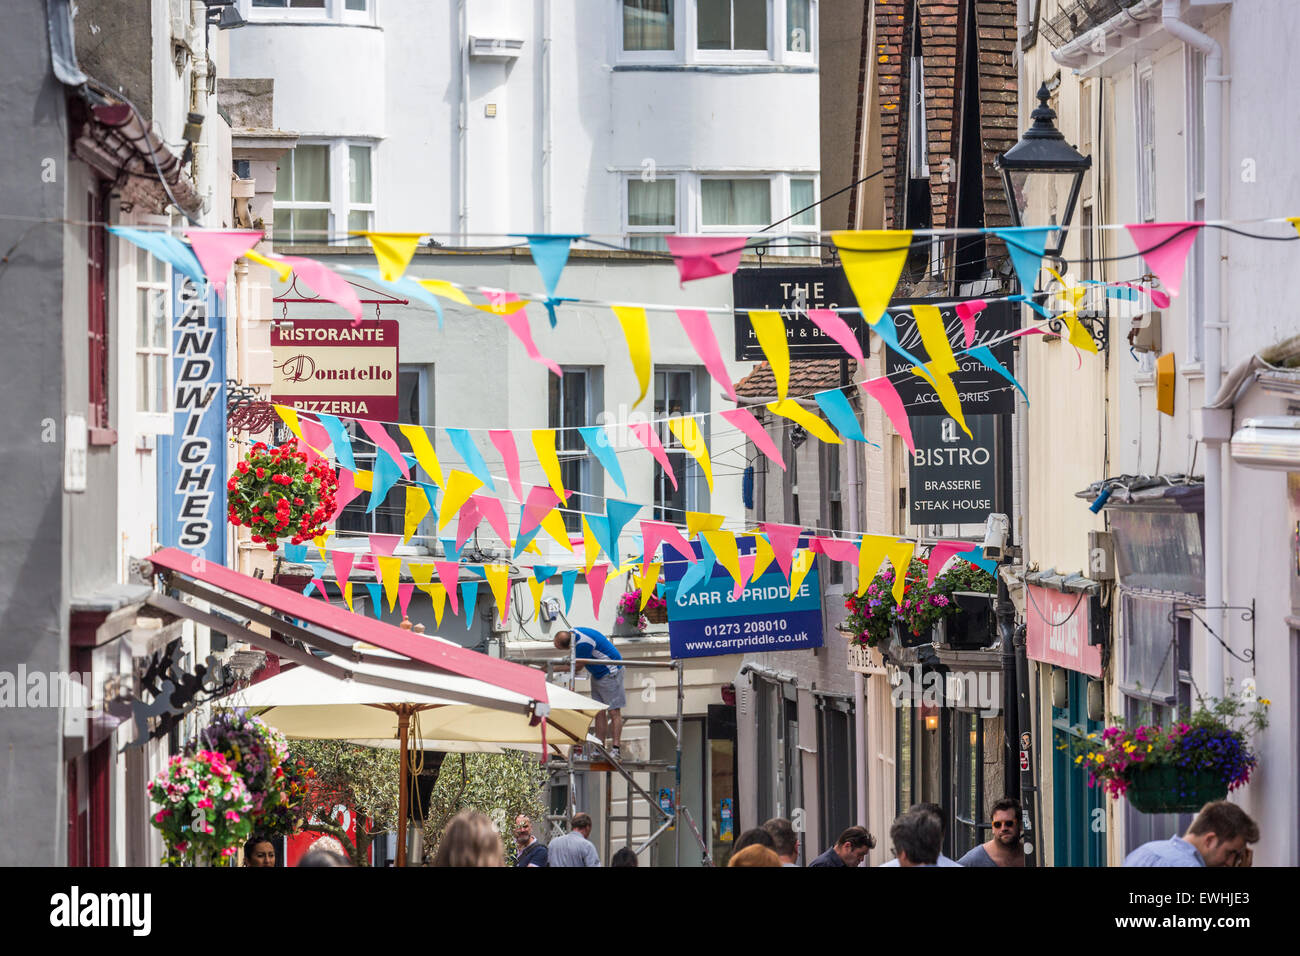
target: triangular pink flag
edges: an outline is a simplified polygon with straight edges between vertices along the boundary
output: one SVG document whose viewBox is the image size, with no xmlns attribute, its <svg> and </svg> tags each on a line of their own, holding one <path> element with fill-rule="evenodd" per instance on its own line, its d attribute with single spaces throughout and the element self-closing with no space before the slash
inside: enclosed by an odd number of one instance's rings
<svg viewBox="0 0 1300 956">
<path fill-rule="evenodd" d="M 965 337 L 965 347 L 969 348 L 974 342 L 978 314 L 988 307 L 985 300 L 981 299 L 958 303 L 955 310 L 962 323 Z"/>
<path fill-rule="evenodd" d="M 861 387 L 880 404 L 896 430 L 903 439 L 910 452 L 915 453 L 915 444 L 905 409 L 895 387 L 888 377 L 882 376 L 860 383 Z"/>
<path fill-rule="evenodd" d="M 455 562 L 435 562 L 435 568 L 438 578 L 444 589 L 453 614 L 459 615 L 459 564 Z"/>
<path fill-rule="evenodd" d="M 354 559 L 353 552 L 345 550 L 335 549 L 330 552 L 335 575 L 336 583 L 341 587 L 348 580 Z"/>
<path fill-rule="evenodd" d="M 504 509 L 499 499 L 490 496 L 475 494 L 471 499 L 477 507 L 480 514 L 489 524 L 499 537 L 504 546 L 509 546 L 511 539 Z"/>
<path fill-rule="evenodd" d="M 402 541 L 402 535 L 396 534 L 369 534 L 368 539 L 372 554 L 387 556 L 393 556 L 396 546 Z"/>
<path fill-rule="evenodd" d="M 738 600 L 744 589 L 748 584 L 753 574 L 757 555 L 755 551 L 739 555 L 738 560 L 740 575 L 733 588 L 732 600 Z"/>
<path fill-rule="evenodd" d="M 602 563 L 594 564 L 586 574 L 586 578 L 592 600 L 594 617 L 600 618 L 600 605 L 609 569 L 609 565 Z"/>
<path fill-rule="evenodd" d="M 815 553 L 823 553 L 833 560 L 844 562 L 857 562 L 859 555 L 859 545 L 854 542 L 846 540 L 822 537 L 812 537 L 809 549 Z"/>
<path fill-rule="evenodd" d="M 472 496 L 460 509 L 458 513 L 458 521 L 456 539 L 456 549 L 458 553 L 481 522 L 483 517 L 476 500 L 476 496 Z"/>
<path fill-rule="evenodd" d="M 332 444 L 332 439 L 326 429 L 317 421 L 300 412 L 298 418 L 298 423 L 304 439 L 310 447 L 323 454 Z"/>
<path fill-rule="evenodd" d="M 357 419 L 358 423 L 369 438 L 374 442 L 377 447 L 387 453 L 397 465 L 403 477 L 409 479 L 409 465 L 383 423 L 376 421 L 364 419 Z"/>
<path fill-rule="evenodd" d="M 550 487 L 541 485 L 532 487 L 527 497 L 519 531 L 520 537 L 534 530 L 559 503 L 560 499 Z"/>
<path fill-rule="evenodd" d="M 323 459 L 305 440 L 299 439 L 295 442 L 298 453 L 306 454 L 308 467 Z"/>
<path fill-rule="evenodd" d="M 674 490 L 678 489 L 678 483 L 669 458 L 653 426 L 645 421 L 636 423 L 629 423 L 628 427 L 649 451 L 664 470 L 672 484 Z"/>
<path fill-rule="evenodd" d="M 719 412 L 722 417 L 745 434 L 759 450 L 784 471 L 787 467 L 777 447 L 768 432 L 748 409 L 737 408 Z"/>
<path fill-rule="evenodd" d="M 1139 283 L 1129 282 L 1122 282 L 1117 285 L 1134 289 L 1150 297 L 1154 306 L 1159 309 L 1169 308 L 1171 300 L 1168 294 L 1157 288 Z"/>
<path fill-rule="evenodd" d="M 313 584 L 320 594 L 322 598 L 328 602 L 329 598 L 325 583 L 322 579 L 313 579 Z"/>
<path fill-rule="evenodd" d="M 734 273 L 738 268 L 748 237 L 723 236 L 713 237 L 666 236 L 666 241 L 670 252 L 674 257 L 682 282 Z"/>
<path fill-rule="evenodd" d="M 676 525 L 667 522 L 657 521 L 647 519 L 640 522 L 644 546 L 644 560 L 647 564 L 652 562 L 654 554 L 660 543 L 666 543 L 690 563 L 695 563 L 697 559 L 692 548 Z"/>
<path fill-rule="evenodd" d="M 356 488 L 354 482 L 354 473 L 346 468 L 340 468 L 338 472 L 338 483 L 335 497 L 336 511 L 330 520 L 336 517 L 353 500 L 360 495 L 361 490 Z"/>
<path fill-rule="evenodd" d="M 927 568 L 927 585 L 933 585 L 934 580 L 943 567 L 954 555 L 970 551 L 974 545 L 968 541 L 955 541 L 941 540 L 932 547 L 926 560 Z"/>
<path fill-rule="evenodd" d="M 558 377 L 562 377 L 562 371 L 559 365 L 552 360 L 541 355 L 533 339 L 525 306 L 510 313 L 501 313 L 501 318 L 524 347 L 529 358 L 544 365 Z M 519 301 L 519 296 L 515 293 L 496 290 L 485 290 L 484 294 L 492 306 L 500 306 L 506 303 Z"/>
<path fill-rule="evenodd" d="M 278 261 L 290 265 L 295 273 L 300 277 L 322 298 L 342 306 L 353 316 L 353 326 L 361 324 L 362 306 L 351 284 L 337 273 L 313 259 L 295 256 L 281 256 Z"/>
<path fill-rule="evenodd" d="M 1170 223 L 1130 224 L 1125 226 L 1135 243 L 1139 252 L 1151 270 L 1160 280 L 1170 295 L 1178 296 L 1185 268 L 1187 255 L 1204 223 L 1198 222 L 1174 222 Z"/>
<path fill-rule="evenodd" d="M 415 585 L 410 582 L 398 584 L 398 600 L 403 619 L 408 616 L 409 605 Z"/>
<path fill-rule="evenodd" d="M 264 237 L 261 231 L 231 230 L 187 230 L 185 234 L 207 277 L 208 281 L 219 295 L 225 297 L 226 278 L 230 272 L 235 260 L 247 252 Z"/>
<path fill-rule="evenodd" d="M 734 401 L 738 400 L 730 375 L 723 360 L 718 343 L 707 312 L 697 309 L 677 309 L 676 313 L 691 344 L 709 373 L 722 388 L 724 393 Z"/>
<path fill-rule="evenodd" d="M 784 576 L 789 581 L 794 553 L 803 530 L 798 526 L 770 523 L 761 523 L 760 528 L 767 536 L 773 550 L 775 558 Z"/>
<path fill-rule="evenodd" d="M 520 475 L 520 463 L 515 440 L 511 431 L 502 429 L 489 430 L 490 439 L 501 455 L 510 485 L 515 495 L 517 500 L 523 501 L 524 497 Z"/>
<path fill-rule="evenodd" d="M 861 346 L 853 331 L 839 314 L 834 309 L 808 309 L 806 314 L 822 332 L 833 339 L 844 348 L 849 355 L 859 362 L 865 361 Z"/>
</svg>

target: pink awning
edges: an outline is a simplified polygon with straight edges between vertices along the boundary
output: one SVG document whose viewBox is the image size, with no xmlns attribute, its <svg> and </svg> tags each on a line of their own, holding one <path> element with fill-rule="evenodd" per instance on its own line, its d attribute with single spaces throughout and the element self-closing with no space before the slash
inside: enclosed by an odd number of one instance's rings
<svg viewBox="0 0 1300 956">
<path fill-rule="evenodd" d="M 472 651 L 441 639 L 418 635 L 395 626 L 352 613 L 342 608 L 210 562 L 204 562 L 176 548 L 164 548 L 147 558 L 156 568 L 181 575 L 327 631 L 347 642 L 361 641 L 451 674 L 477 679 L 542 703 L 549 703 L 545 678 L 541 671 Z"/>
</svg>

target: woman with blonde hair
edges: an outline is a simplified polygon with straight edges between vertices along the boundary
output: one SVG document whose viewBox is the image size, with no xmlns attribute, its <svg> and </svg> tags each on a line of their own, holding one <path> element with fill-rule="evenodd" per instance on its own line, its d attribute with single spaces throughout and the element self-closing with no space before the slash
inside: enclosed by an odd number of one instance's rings
<svg viewBox="0 0 1300 956">
<path fill-rule="evenodd" d="M 504 858 L 502 842 L 499 834 L 488 816 L 478 811 L 462 811 L 452 818 L 444 831 L 432 866 L 438 867 L 504 867 Z"/>
</svg>

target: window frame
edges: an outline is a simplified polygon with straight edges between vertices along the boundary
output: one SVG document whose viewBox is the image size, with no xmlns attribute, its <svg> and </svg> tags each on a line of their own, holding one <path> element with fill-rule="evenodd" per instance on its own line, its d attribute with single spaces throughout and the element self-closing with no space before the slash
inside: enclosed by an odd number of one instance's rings
<svg viewBox="0 0 1300 956">
<path fill-rule="evenodd" d="M 781 177 L 784 181 L 784 194 L 787 204 L 784 214 L 777 217 L 777 221 L 783 218 L 788 220 L 782 224 L 788 238 L 801 239 L 814 243 L 820 243 L 820 206 L 819 176 L 815 174 L 807 175 L 796 173 L 785 173 Z M 796 224 L 792 217 L 797 211 L 793 195 L 793 186 L 796 181 L 811 181 L 813 201 L 819 204 L 812 206 L 813 223 L 809 225 Z M 803 257 L 820 258 L 821 250 L 820 245 L 809 245 L 805 247 L 786 247 L 781 254 Z"/>
<path fill-rule="evenodd" d="M 640 174 L 625 176 L 621 190 L 622 219 L 624 240 L 630 248 L 632 238 L 641 238 L 682 234 L 680 225 L 683 221 L 683 176 L 676 173 L 661 175 L 656 172 L 652 181 L 671 180 L 674 184 L 674 223 L 670 226 L 633 226 L 630 222 L 630 195 L 632 181 L 645 181 Z M 661 250 L 635 250 L 638 251 L 667 251 L 666 241 Z"/>
<path fill-rule="evenodd" d="M 810 37 L 807 51 L 788 50 L 788 0 L 765 0 L 767 15 L 767 46 L 761 50 L 699 50 L 698 45 L 698 19 L 701 0 L 674 0 L 674 49 L 659 51 L 625 50 L 623 15 L 624 0 L 611 0 L 613 28 L 610 32 L 610 62 L 617 66 L 632 68 L 639 66 L 680 66 L 686 68 L 731 65 L 767 68 L 784 65 L 816 68 L 818 64 L 819 22 L 819 0 L 808 0 Z"/>
<path fill-rule="evenodd" d="M 738 50 L 733 47 L 721 50 L 704 50 L 699 47 L 698 24 L 700 5 L 704 2 L 725 2 L 731 5 L 731 41 L 734 45 L 735 32 L 734 9 L 735 0 L 691 0 L 691 14 L 688 29 L 690 50 L 696 62 L 718 64 L 741 63 L 769 63 L 778 62 L 777 57 L 784 47 L 784 31 L 777 32 L 773 6 L 780 6 L 784 24 L 784 4 L 776 0 L 763 0 L 766 10 L 766 44 L 763 50 Z M 782 39 L 779 48 L 775 41 L 779 35 Z"/>
<path fill-rule="evenodd" d="M 239 0 L 239 12 L 249 24 L 295 22 L 308 25 L 334 23 L 361 26 L 376 26 L 376 0 L 366 0 L 366 11 L 347 10 L 347 0 L 323 0 L 323 5 L 319 8 L 290 6 L 292 0 L 284 0 L 285 5 L 281 7 L 254 6 L 253 0 Z"/>
<path fill-rule="evenodd" d="M 372 137 L 311 138 L 300 139 L 295 147 L 284 154 L 292 164 L 297 148 L 304 147 L 326 147 L 326 167 L 329 178 L 327 201 L 285 200 L 272 199 L 272 223 L 277 210 L 293 211 L 298 210 L 316 211 L 325 210 L 327 214 L 326 235 L 323 240 L 318 238 L 300 239 L 295 236 L 286 239 L 277 234 L 273 241 L 278 245 L 327 244 L 336 238 L 347 244 L 366 243 L 365 237 L 350 236 L 349 218 L 352 211 L 368 212 L 369 229 L 375 228 L 374 216 L 378 208 L 375 168 L 378 140 Z M 369 149 L 370 163 L 370 201 L 366 203 L 353 203 L 351 199 L 352 172 L 350 159 L 352 147 L 363 147 Z M 283 156 L 278 162 L 277 177 L 283 173 Z M 291 170 L 291 177 L 297 175 Z"/>
<path fill-rule="evenodd" d="M 693 9 L 695 0 L 670 0 L 673 12 L 673 48 L 668 50 L 630 50 L 626 48 L 626 37 L 624 31 L 624 9 L 626 0 L 615 0 L 616 8 L 615 18 L 616 26 L 616 62 L 630 64 L 671 64 L 681 62 L 686 38 L 686 33 L 683 12 L 688 7 Z"/>
<path fill-rule="evenodd" d="M 173 341 L 175 320 L 172 284 L 172 268 L 143 249 L 136 249 L 133 255 L 123 257 L 119 274 L 122 279 L 120 296 L 125 296 L 128 301 L 119 303 L 120 314 L 131 316 L 132 328 L 123 330 L 123 341 L 131 343 L 129 369 L 130 392 L 134 397 L 134 432 L 141 434 L 171 434 L 174 408 L 174 370 Z M 163 346 L 138 346 L 140 316 L 137 299 L 141 289 L 148 289 L 161 293 L 165 323 L 165 340 Z M 153 358 L 162 357 L 164 407 L 160 409 L 140 408 L 139 401 L 138 358 L 141 354 Z M 139 261 L 142 255 L 162 266 L 164 278 L 160 281 L 147 280 L 142 282 L 139 273 Z M 137 216 L 132 223 L 146 228 L 151 226 L 168 227 L 172 224 L 167 217 L 151 216 Z"/>
<path fill-rule="evenodd" d="M 659 402 L 660 374 L 686 373 L 690 375 L 691 389 L 691 407 L 674 416 L 667 408 L 667 382 L 665 378 L 664 410 L 653 412 L 657 434 L 668 456 L 680 455 L 683 467 L 674 469 L 678 480 L 678 489 L 683 492 L 683 512 L 690 511 L 701 512 L 708 511 L 710 498 L 706 480 L 700 465 L 671 432 L 666 421 L 667 417 L 697 416 L 697 423 L 706 443 L 710 443 L 710 418 L 708 414 L 708 386 L 704 379 L 705 370 L 699 366 L 664 364 L 652 368 L 652 400 L 656 406 Z M 655 520 L 673 521 L 669 513 L 676 510 L 667 508 L 666 498 L 660 494 L 670 484 L 661 466 L 652 459 L 653 509 Z"/>
<path fill-rule="evenodd" d="M 698 228 L 701 233 L 716 233 L 727 234 L 741 230 L 755 232 L 765 229 L 770 223 L 739 223 L 705 224 L 703 220 L 703 186 L 705 182 L 764 181 L 768 186 L 768 214 L 773 217 L 773 210 L 779 207 L 781 200 L 779 196 L 774 197 L 776 181 L 780 178 L 780 174 L 700 172 L 697 183 L 695 210 Z M 774 216 L 772 222 L 779 218 Z"/>
<path fill-rule="evenodd" d="M 1138 221 L 1144 223 L 1153 222 L 1156 218 L 1155 166 L 1155 93 L 1154 74 L 1152 64 L 1148 61 L 1134 68 L 1134 95 L 1136 168 L 1136 212 Z"/>
<path fill-rule="evenodd" d="M 557 430 L 556 452 L 562 471 L 566 464 L 578 463 L 581 487 L 573 488 L 565 481 L 565 489 L 570 492 L 569 499 L 562 512 L 567 530 L 576 532 L 581 529 L 581 512 L 598 513 L 605 509 L 596 507 L 596 499 L 604 499 L 603 468 L 599 468 L 594 455 L 575 428 L 600 426 L 603 407 L 603 366 L 568 365 L 560 367 L 563 374 L 560 378 L 548 375 L 547 394 L 548 427 Z M 564 379 L 571 374 L 583 376 L 585 389 L 584 412 L 585 421 L 581 423 L 552 422 L 550 415 L 550 391 L 558 385 L 561 390 L 559 405 L 561 419 L 565 408 Z"/>
<path fill-rule="evenodd" d="M 928 164 L 928 124 L 926 112 L 925 95 L 924 56 L 912 56 L 909 63 L 908 84 L 908 162 L 909 178 L 915 180 L 930 179 L 930 170 Z"/>
</svg>

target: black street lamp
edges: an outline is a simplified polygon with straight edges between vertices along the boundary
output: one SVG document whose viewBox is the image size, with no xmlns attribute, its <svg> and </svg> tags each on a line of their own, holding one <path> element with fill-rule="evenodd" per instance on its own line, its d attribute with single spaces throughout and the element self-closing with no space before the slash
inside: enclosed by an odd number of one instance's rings
<svg viewBox="0 0 1300 956">
<path fill-rule="evenodd" d="M 1091 157 L 1083 156 L 1067 143 L 1054 123 L 1057 114 L 1048 106 L 1049 92 L 1044 83 L 1038 91 L 1039 106 L 1031 113 L 1033 123 L 1015 146 L 995 159 L 995 166 L 1002 174 L 1013 226 L 1057 226 L 1057 231 L 1047 237 L 1046 255 L 1060 258 L 1084 176 L 1091 166 Z M 1030 205 L 1030 195 L 1047 196 L 1051 222 L 1034 223 L 1024 221 Z M 1068 189 L 1068 197 L 1063 208 L 1058 208 L 1056 199 Z"/>
</svg>

